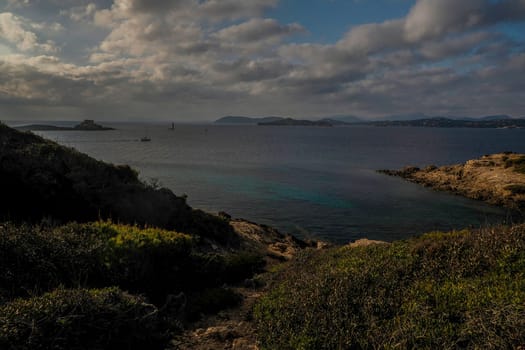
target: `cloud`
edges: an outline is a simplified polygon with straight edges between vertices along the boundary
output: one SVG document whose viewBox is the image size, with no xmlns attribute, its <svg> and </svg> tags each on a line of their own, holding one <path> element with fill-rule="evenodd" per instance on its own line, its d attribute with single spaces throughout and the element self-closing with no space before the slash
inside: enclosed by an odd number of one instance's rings
<svg viewBox="0 0 525 350">
<path fill-rule="evenodd" d="M 6 7 L 9 8 L 14 9 L 27 6 L 30 4 L 30 0 L 7 0 L 7 4 Z"/>
<path fill-rule="evenodd" d="M 362 54 L 374 53 L 381 50 L 403 46 L 405 42 L 403 28 L 404 20 L 391 20 L 378 24 L 367 24 L 358 26 L 347 33 L 343 39 L 337 45 L 353 53 Z"/>
<path fill-rule="evenodd" d="M 424 39 L 440 37 L 446 34 L 451 33 L 459 32 L 504 21 L 513 20 L 521 20 L 525 18 L 525 1 L 521 0 L 505 0 L 501 1 L 479 0 L 419 0 L 411 10 L 405 21 L 405 35 L 407 39 L 412 42 Z"/>
<path fill-rule="evenodd" d="M 296 23 L 286 25 L 282 25 L 274 19 L 263 19 L 255 18 L 241 24 L 228 27 L 219 31 L 215 35 L 220 39 L 238 43 L 243 43 L 260 41 L 265 40 L 271 40 L 275 39 L 278 41 L 287 36 L 305 31 L 304 27 Z"/>
<path fill-rule="evenodd" d="M 260 16 L 264 10 L 277 6 L 278 0 L 245 0 L 241 1 L 237 0 L 205 0 L 199 6 L 198 11 L 211 20 L 219 21 L 222 20 L 233 20 L 255 16 Z"/>
<path fill-rule="evenodd" d="M 76 6 L 69 9 L 64 9 L 60 11 L 61 15 L 67 16 L 73 21 L 78 22 L 91 20 L 95 13 L 97 9 L 97 5 L 94 3 L 90 3 L 84 6 Z"/>
<path fill-rule="evenodd" d="M 13 111 L 27 112 L 27 106 L 44 106 L 54 113 L 96 113 L 100 116 L 140 117 L 146 114 L 173 118 L 173 111 L 188 117 L 211 118 L 221 114 L 280 114 L 304 117 L 319 114 L 354 113 L 366 116 L 421 111 L 429 114 L 472 113 L 520 113 L 525 103 L 525 90 L 521 77 L 525 72 L 525 42 L 500 31 L 498 24 L 525 20 L 525 0 L 418 0 L 404 17 L 353 26 L 334 44 L 308 42 L 308 28 L 299 23 L 286 23 L 271 17 L 272 12 L 265 11 L 280 5 L 277 0 L 73 0 L 20 2 L 16 11 L 0 14 L 0 44 L 9 47 L 0 53 L 0 100 Z M 60 50 L 48 38 L 60 42 Z"/>
<path fill-rule="evenodd" d="M 53 42 L 49 41 L 42 43 L 39 42 L 36 34 L 28 29 L 32 27 L 38 27 L 37 25 L 33 25 L 28 21 L 9 12 L 0 13 L 0 39 L 3 39 L 12 44 L 22 51 L 34 51 L 55 52 L 57 49 Z"/>
<path fill-rule="evenodd" d="M 466 54 L 494 38 L 495 39 L 499 36 L 486 32 L 473 32 L 475 33 L 470 33 L 457 37 L 450 38 L 445 40 L 427 42 L 422 44 L 420 51 L 424 57 L 433 60 L 439 60 Z"/>
<path fill-rule="evenodd" d="M 406 19 L 404 27 L 406 39 L 411 42 L 416 42 L 423 39 L 440 37 L 445 34 L 453 32 L 457 32 L 479 26 L 486 21 L 485 14 L 485 10 L 488 6 L 489 2 L 486 0 L 463 0 L 459 1 L 453 0 L 419 0 L 411 10 Z"/>
</svg>

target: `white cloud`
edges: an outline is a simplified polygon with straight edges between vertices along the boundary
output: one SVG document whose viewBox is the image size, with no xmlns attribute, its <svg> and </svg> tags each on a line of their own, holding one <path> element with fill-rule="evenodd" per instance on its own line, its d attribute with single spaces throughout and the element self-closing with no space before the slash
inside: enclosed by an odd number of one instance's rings
<svg viewBox="0 0 525 350">
<path fill-rule="evenodd" d="M 435 38 L 451 32 L 456 32 L 478 26 L 485 21 L 485 15 L 484 11 L 488 3 L 488 0 L 419 0 L 411 10 L 406 19 L 405 24 L 405 34 L 408 41 L 415 42 L 428 38 Z"/>
<path fill-rule="evenodd" d="M 5 12 L 0 14 L 0 38 L 1 38 L 14 45 L 21 51 L 35 51 L 54 52 L 58 50 L 52 41 L 47 41 L 43 43 L 39 42 L 37 35 L 28 29 L 30 28 L 39 26 L 28 21 L 9 12 Z"/>
<path fill-rule="evenodd" d="M 69 17 L 72 21 L 79 22 L 84 21 L 88 21 L 92 20 L 92 19 L 95 14 L 97 10 L 97 5 L 94 3 L 90 3 L 84 6 L 76 6 L 69 9 L 63 10 L 60 11 L 60 14 Z"/>
</svg>

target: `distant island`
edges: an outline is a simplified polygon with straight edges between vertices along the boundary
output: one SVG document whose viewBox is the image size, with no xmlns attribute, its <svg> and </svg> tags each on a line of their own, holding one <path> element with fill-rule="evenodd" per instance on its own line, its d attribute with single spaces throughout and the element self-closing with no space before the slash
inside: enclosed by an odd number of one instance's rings
<svg viewBox="0 0 525 350">
<path fill-rule="evenodd" d="M 261 126 L 315 126 L 330 127 L 334 125 L 330 121 L 326 120 L 310 121 L 312 120 L 298 120 L 290 118 L 286 118 L 278 120 L 266 122 L 259 122 L 258 125 Z"/>
<path fill-rule="evenodd" d="M 33 124 L 15 127 L 15 129 L 23 131 L 99 131 L 116 130 L 110 127 L 105 127 L 95 123 L 94 120 L 87 119 L 83 121 L 77 125 L 73 127 L 64 127 L 52 125 L 42 124 Z"/>
<path fill-rule="evenodd" d="M 399 126 L 402 127 L 428 127 L 451 128 L 525 128 L 525 119 L 513 119 L 508 117 L 499 119 L 490 117 L 488 117 L 477 119 L 472 118 L 460 119 L 454 119 L 442 117 L 436 117 L 432 118 L 428 118 L 411 120 L 390 120 L 361 123 L 362 124 L 385 127 Z"/>
<path fill-rule="evenodd" d="M 315 120 L 295 119 L 287 117 L 274 117 L 276 116 L 263 117 L 227 116 L 219 119 L 214 122 L 216 124 L 233 124 L 268 126 L 366 126 L 389 127 L 426 127 L 449 128 L 503 128 L 507 129 L 516 128 L 525 128 L 525 118 L 513 118 L 507 115 L 493 115 L 475 118 L 473 117 L 430 117 L 420 113 L 411 115 L 397 115 L 387 116 L 382 120 L 369 121 L 350 115 L 342 115 L 327 117 Z"/>
<path fill-rule="evenodd" d="M 214 122 L 216 124 L 235 124 L 256 125 L 259 123 L 270 122 L 277 121 L 285 118 L 273 116 L 261 117 L 256 117 L 234 116 L 226 116 L 219 119 Z"/>
</svg>

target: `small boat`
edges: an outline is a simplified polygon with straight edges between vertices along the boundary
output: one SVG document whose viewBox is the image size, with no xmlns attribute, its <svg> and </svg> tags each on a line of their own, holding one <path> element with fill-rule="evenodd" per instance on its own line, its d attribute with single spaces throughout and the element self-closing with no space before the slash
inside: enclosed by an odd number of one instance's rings
<svg viewBox="0 0 525 350">
<path fill-rule="evenodd" d="M 147 142 L 151 141 L 151 138 L 150 138 L 146 136 L 143 137 L 139 140 L 142 142 Z"/>
</svg>

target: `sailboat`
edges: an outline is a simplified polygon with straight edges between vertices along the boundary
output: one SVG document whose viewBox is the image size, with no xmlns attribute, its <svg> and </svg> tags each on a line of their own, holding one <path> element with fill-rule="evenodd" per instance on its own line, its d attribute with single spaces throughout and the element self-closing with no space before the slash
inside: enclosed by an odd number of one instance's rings
<svg viewBox="0 0 525 350">
<path fill-rule="evenodd" d="M 170 128 L 169 129 L 173 131 L 174 131 L 175 127 L 175 125 L 176 124 L 172 123 Z"/>
</svg>

